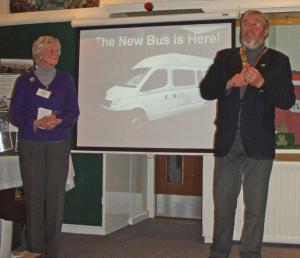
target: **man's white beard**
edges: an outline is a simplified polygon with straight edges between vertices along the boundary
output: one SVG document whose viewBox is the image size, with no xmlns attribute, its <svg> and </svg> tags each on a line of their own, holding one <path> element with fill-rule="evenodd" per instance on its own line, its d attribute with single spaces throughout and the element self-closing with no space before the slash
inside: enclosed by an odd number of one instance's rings
<svg viewBox="0 0 300 258">
<path fill-rule="evenodd" d="M 242 39 L 242 45 L 249 49 L 255 49 L 260 46 L 264 43 L 264 39 L 262 38 L 258 40 L 256 39 L 249 41 L 245 41 L 247 40 Z"/>
</svg>

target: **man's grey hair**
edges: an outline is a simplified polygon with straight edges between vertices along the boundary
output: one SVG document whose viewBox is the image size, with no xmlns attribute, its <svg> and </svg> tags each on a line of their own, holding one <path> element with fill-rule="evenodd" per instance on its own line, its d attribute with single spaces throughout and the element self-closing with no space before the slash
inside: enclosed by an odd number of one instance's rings
<svg viewBox="0 0 300 258">
<path fill-rule="evenodd" d="M 268 18 L 265 14 L 258 10 L 247 10 L 246 12 L 242 14 L 240 24 L 241 22 L 241 28 L 242 26 L 243 20 L 246 16 L 251 15 L 256 15 L 260 17 L 261 23 L 264 27 L 267 33 L 266 34 L 265 39 L 268 35 L 268 34 L 270 26 L 270 22 Z"/>
</svg>

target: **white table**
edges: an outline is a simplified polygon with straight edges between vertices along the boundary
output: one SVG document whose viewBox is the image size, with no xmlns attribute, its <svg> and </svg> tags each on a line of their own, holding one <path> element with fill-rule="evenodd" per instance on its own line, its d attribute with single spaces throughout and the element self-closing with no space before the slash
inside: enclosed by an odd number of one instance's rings
<svg viewBox="0 0 300 258">
<path fill-rule="evenodd" d="M 0 156 L 0 190 L 18 187 L 22 186 L 22 181 L 20 173 L 19 162 L 18 156 Z M 66 191 L 67 191 L 75 187 L 74 178 L 75 174 L 72 160 L 70 155 L 69 164 L 69 169 L 67 181 L 66 186 Z"/>
</svg>

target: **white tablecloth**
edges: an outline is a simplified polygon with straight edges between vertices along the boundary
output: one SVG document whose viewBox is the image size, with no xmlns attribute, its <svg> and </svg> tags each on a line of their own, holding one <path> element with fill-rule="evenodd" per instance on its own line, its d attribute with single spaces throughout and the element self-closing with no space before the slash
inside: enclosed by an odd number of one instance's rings
<svg viewBox="0 0 300 258">
<path fill-rule="evenodd" d="M 0 190 L 18 187 L 22 186 L 22 181 L 20 173 L 19 163 L 18 156 L 0 156 Z M 70 155 L 69 164 L 69 169 L 67 181 L 66 186 L 66 191 L 67 191 L 75 187 L 74 177 L 75 175 L 73 164 L 71 156 Z"/>
</svg>

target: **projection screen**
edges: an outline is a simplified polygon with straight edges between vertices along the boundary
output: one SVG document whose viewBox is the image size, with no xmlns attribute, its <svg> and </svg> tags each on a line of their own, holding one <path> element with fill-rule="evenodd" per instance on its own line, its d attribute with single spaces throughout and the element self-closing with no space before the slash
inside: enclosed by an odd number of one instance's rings
<svg viewBox="0 0 300 258">
<path fill-rule="evenodd" d="M 231 48 L 233 43 L 233 20 L 221 20 L 208 22 L 198 21 L 180 23 L 148 24 L 115 26 L 105 26 L 89 29 L 79 28 L 79 58 L 78 81 L 78 95 L 81 114 L 77 125 L 76 136 L 76 149 L 97 149 L 111 151 L 184 152 L 211 152 L 213 148 L 215 109 L 216 102 L 202 100 L 199 91 L 199 83 L 210 66 L 217 51 L 224 48 Z"/>
</svg>

